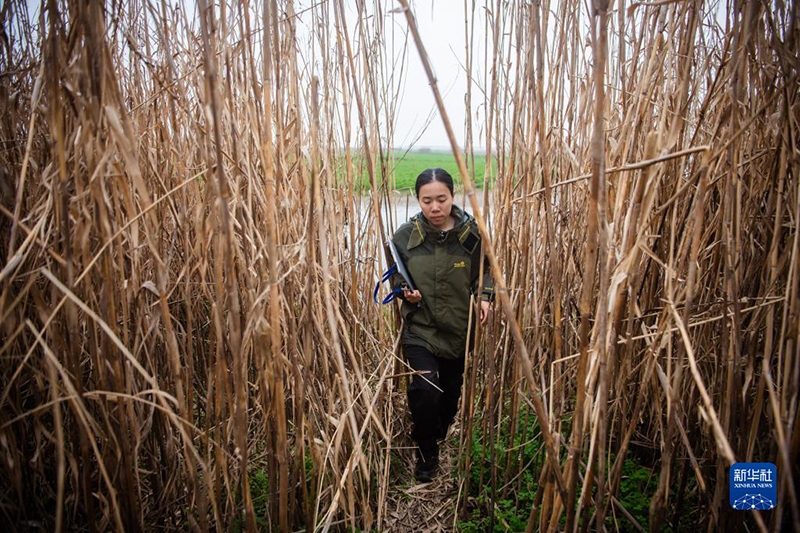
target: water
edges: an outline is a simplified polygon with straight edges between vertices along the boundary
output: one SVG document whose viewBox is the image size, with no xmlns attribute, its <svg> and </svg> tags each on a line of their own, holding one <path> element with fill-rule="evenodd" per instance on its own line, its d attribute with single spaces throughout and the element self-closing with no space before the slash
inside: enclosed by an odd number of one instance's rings
<svg viewBox="0 0 800 533">
<path fill-rule="evenodd" d="M 421 211 L 419 204 L 414 194 L 394 193 L 390 196 L 391 202 L 391 206 L 384 201 L 381 205 L 381 214 L 385 225 L 388 229 L 391 219 L 391 228 L 396 229 L 414 215 Z M 363 220 L 366 213 L 371 212 L 372 206 L 372 199 L 368 196 L 361 196 L 358 209 L 359 219 Z M 462 193 L 457 193 L 454 197 L 453 203 L 463 208 L 468 213 L 472 214 L 472 208 L 470 203 Z M 483 190 L 476 192 L 479 203 L 482 208 L 483 205 Z M 491 193 L 490 191 L 490 205 L 491 203 Z"/>
</svg>

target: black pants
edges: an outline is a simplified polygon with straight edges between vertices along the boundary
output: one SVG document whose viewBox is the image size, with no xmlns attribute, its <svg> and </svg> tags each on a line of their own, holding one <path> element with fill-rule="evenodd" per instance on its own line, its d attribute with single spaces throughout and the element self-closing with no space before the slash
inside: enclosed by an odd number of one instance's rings
<svg viewBox="0 0 800 533">
<path fill-rule="evenodd" d="M 412 439 L 416 442 L 423 457 L 427 460 L 438 456 L 438 446 L 437 439 L 442 438 L 455 417 L 458 407 L 464 369 L 464 358 L 454 359 L 445 359 L 437 357 L 424 347 L 412 345 L 404 345 L 404 352 L 410 366 L 416 371 L 423 371 L 423 373 L 415 374 L 408 389 L 408 400 L 413 422 Z"/>
</svg>

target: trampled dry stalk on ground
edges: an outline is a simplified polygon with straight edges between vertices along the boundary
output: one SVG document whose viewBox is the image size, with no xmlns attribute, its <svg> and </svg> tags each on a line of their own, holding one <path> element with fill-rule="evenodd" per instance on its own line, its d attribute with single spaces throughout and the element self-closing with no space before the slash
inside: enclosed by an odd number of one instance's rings
<svg viewBox="0 0 800 533">
<path fill-rule="evenodd" d="M 619 529 L 798 530 L 800 324 L 798 58 L 800 32 L 797 3 L 716 2 L 466 2 L 467 147 L 448 126 L 464 191 L 491 245 L 486 250 L 501 291 L 496 311 L 468 360 L 461 421 L 442 496 L 408 487 L 412 445 L 403 389 L 408 370 L 400 357 L 395 310 L 371 303 L 371 288 L 385 265 L 380 244 L 397 226 L 394 136 L 408 60 L 425 53 L 426 36 L 415 30 L 416 5 L 405 2 L 150 2 L 75 3 L 49 0 L 37 6 L 14 0 L 0 10 L 4 38 L 0 42 L 0 260 L 0 521 L 24 529 L 105 531 L 151 529 L 230 530 L 424 529 L 404 521 L 424 513 L 432 526 L 463 527 L 474 511 L 488 517 L 482 527 L 577 530 Z M 733 512 L 727 502 L 727 469 L 734 461 L 775 462 L 780 476 L 778 506 L 774 511 Z M 645 508 L 627 508 L 630 460 L 654 472 Z M 399 510 L 408 493 L 435 500 L 416 514 Z M 482 171 L 487 188 L 481 206 L 472 184 Z M 486 151 L 485 166 L 475 168 L 475 151 Z M 437 119 L 450 123 L 442 98 Z"/>
</svg>

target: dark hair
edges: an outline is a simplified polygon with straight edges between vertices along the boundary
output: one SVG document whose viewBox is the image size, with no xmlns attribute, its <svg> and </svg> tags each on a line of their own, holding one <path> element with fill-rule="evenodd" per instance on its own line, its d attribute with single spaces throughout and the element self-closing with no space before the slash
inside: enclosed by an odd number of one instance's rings
<svg viewBox="0 0 800 533">
<path fill-rule="evenodd" d="M 445 170 L 441 168 L 430 168 L 425 170 L 417 177 L 415 186 L 416 196 L 418 198 L 421 187 L 435 181 L 441 182 L 446 185 L 452 195 L 454 195 L 454 184 L 452 176 Z"/>
</svg>

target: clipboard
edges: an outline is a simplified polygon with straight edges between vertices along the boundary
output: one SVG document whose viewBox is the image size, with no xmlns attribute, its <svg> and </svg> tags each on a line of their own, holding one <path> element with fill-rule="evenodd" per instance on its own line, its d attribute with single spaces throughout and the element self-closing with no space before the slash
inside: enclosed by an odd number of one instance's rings
<svg viewBox="0 0 800 533">
<path fill-rule="evenodd" d="M 410 275 L 395 245 L 391 240 L 387 240 L 384 244 L 387 259 L 390 258 L 394 263 L 397 272 L 403 279 L 408 288 L 412 291 L 417 290 Z"/>
</svg>

